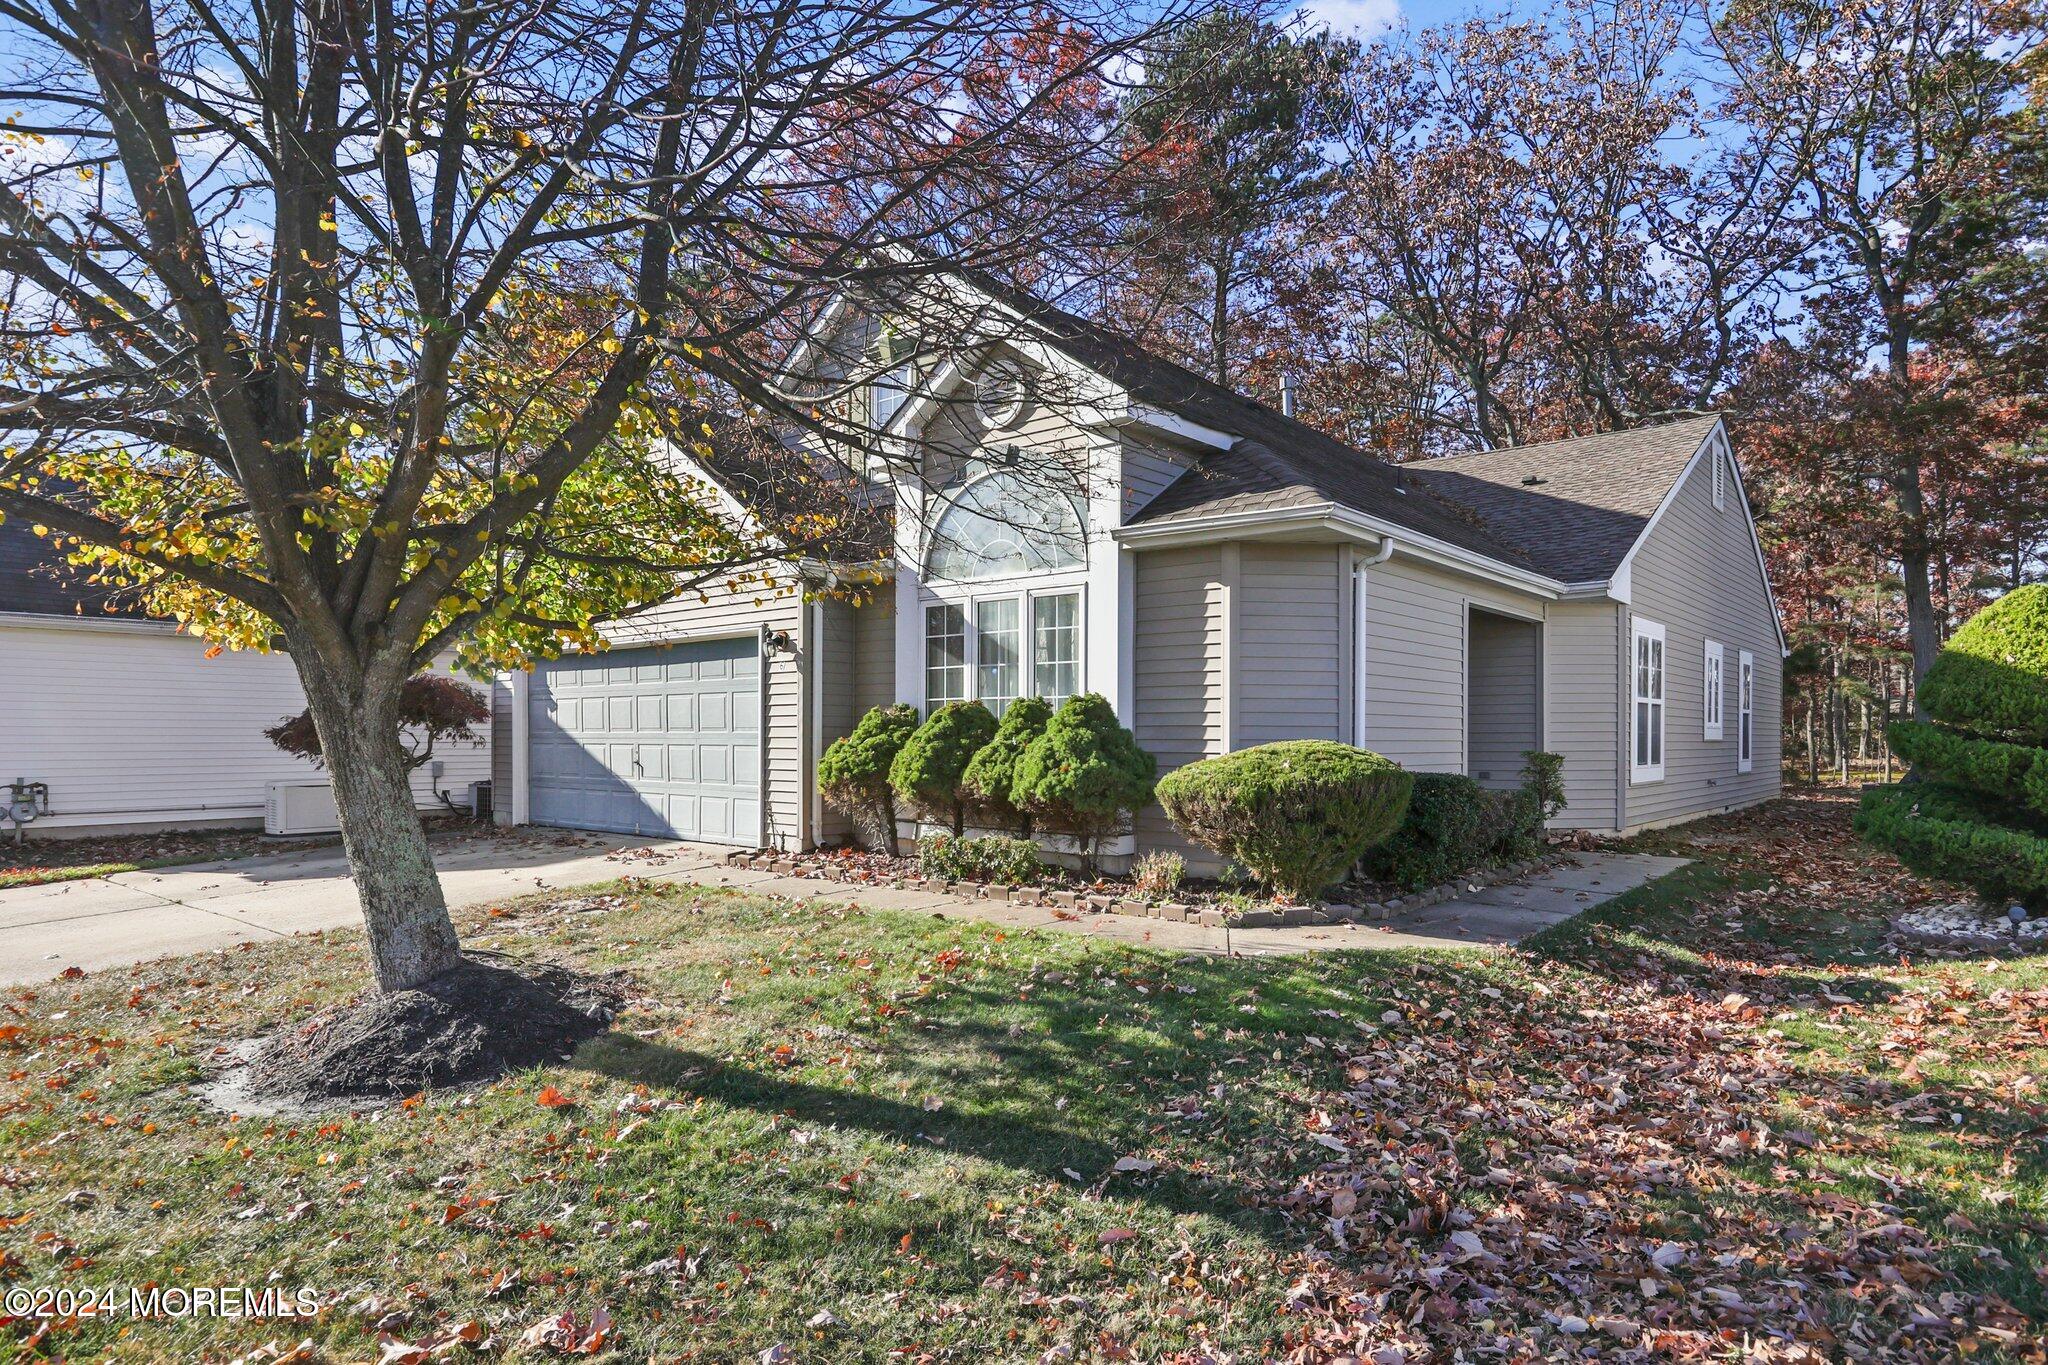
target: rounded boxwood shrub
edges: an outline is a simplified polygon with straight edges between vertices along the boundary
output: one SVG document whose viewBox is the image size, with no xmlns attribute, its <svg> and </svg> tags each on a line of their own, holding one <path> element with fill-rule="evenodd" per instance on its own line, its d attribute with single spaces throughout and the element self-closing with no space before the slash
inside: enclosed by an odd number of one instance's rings
<svg viewBox="0 0 2048 1365">
<path fill-rule="evenodd" d="M 849 734 L 831 743 L 817 763 L 817 782 L 824 799 L 854 822 L 856 833 L 868 847 L 897 853 L 896 816 L 889 774 L 898 753 L 918 728 L 918 709 L 905 703 L 870 709 Z"/>
<path fill-rule="evenodd" d="M 1088 693 L 1069 698 L 1054 714 L 1043 733 L 1017 758 L 1009 802 L 1047 826 L 1070 834 L 1080 843 L 1084 870 L 1093 874 L 1101 838 L 1117 831 L 1129 814 L 1151 800 L 1157 760 L 1138 745 L 1131 733 L 1118 721 L 1110 704 L 1098 694 Z"/>
<path fill-rule="evenodd" d="M 2048 912 L 2048 585 L 2018 589 L 1982 611 L 1955 634 L 1928 672 L 1919 695 L 1932 721 L 1897 721 L 1888 728 L 1891 744 L 1913 770 L 1905 784 L 1865 789 L 1854 825 L 1860 836 L 1892 853 L 1916 872 L 1964 883 L 1994 905 L 2019 904 L 2034 913 Z"/>
<path fill-rule="evenodd" d="M 1395 833 L 1367 853 L 1364 861 L 1368 874 L 1411 891 L 1435 886 L 1490 862 L 1505 830 L 1512 823 L 1511 794 L 1490 792 L 1468 776 L 1456 774 L 1416 773 L 1406 813 Z"/>
<path fill-rule="evenodd" d="M 1945 645 L 1920 686 L 1920 702 L 1934 720 L 1970 734 L 2032 745 L 2048 744 L 2048 584 L 2037 584 L 2011 591 L 1973 617 Z"/>
<path fill-rule="evenodd" d="M 1003 713 L 993 738 L 974 755 L 964 772 L 961 783 L 963 795 L 979 821 L 1030 833 L 1031 816 L 1010 803 L 1010 794 L 1015 778 L 1016 762 L 1033 741 L 1043 734 L 1054 709 L 1040 697 L 1030 696 L 1013 700 Z"/>
<path fill-rule="evenodd" d="M 1366 750 L 1331 741 L 1301 740 L 1268 744 L 1194 762 L 1173 771 L 1158 782 L 1156 796 L 1168 815 L 1188 838 L 1240 865 L 1272 889 L 1300 898 L 1313 896 L 1342 878 L 1368 850 L 1397 829 L 1408 802 L 1414 777 L 1390 760 Z"/>
<path fill-rule="evenodd" d="M 898 800 L 909 806 L 926 821 L 949 824 L 955 836 L 963 833 L 965 806 L 961 785 L 968 763 L 996 734 L 996 719 L 980 701 L 962 701 L 943 704 L 905 741 L 890 770 L 889 783 Z"/>
</svg>

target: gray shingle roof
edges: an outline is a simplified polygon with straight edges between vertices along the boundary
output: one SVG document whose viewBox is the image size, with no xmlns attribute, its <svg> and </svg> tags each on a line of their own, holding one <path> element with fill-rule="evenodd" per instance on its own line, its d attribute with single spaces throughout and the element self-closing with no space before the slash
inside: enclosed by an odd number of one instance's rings
<svg viewBox="0 0 2048 1365">
<path fill-rule="evenodd" d="M 1414 478 L 1443 497 L 1475 511 L 1496 536 L 1519 547 L 1545 575 L 1569 582 L 1604 581 L 1618 569 L 1669 491 L 1720 419 L 1709 415 L 1616 432 L 1444 457 L 1407 466 Z"/>
<path fill-rule="evenodd" d="M 48 539 L 35 535 L 28 521 L 12 515 L 0 524 L 0 612 L 42 615 L 142 617 L 143 613 L 129 594 L 117 595 L 87 582 L 85 572 L 66 565 L 62 553 Z"/>
<path fill-rule="evenodd" d="M 1363 453 L 1319 431 L 1159 357 L 1107 329 L 995 282 L 977 278 L 975 283 L 1029 320 L 1045 343 L 1127 390 L 1138 401 L 1240 439 L 1229 450 L 1211 453 L 1139 511 L 1132 524 L 1153 524 L 1240 512 L 1338 504 L 1509 564 L 1531 567 L 1517 547 L 1494 536 L 1475 512 L 1448 502 L 1408 478 L 1404 470 Z"/>
<path fill-rule="evenodd" d="M 1161 525 L 1245 512 L 1338 505 L 1502 562 L 1568 582 L 1601 581 L 1613 573 L 1717 418 L 1693 418 L 1626 431 L 1393 466 L 1147 351 L 1114 332 L 993 281 L 978 278 L 973 282 L 1030 320 L 1048 344 L 1126 389 L 1136 400 L 1239 439 L 1225 451 L 1210 453 L 1133 516 L 1133 525 Z"/>
</svg>

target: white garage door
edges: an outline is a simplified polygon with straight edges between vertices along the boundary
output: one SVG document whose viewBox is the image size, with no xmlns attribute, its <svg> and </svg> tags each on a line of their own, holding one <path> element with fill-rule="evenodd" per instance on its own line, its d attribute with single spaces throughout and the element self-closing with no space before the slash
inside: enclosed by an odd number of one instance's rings
<svg viewBox="0 0 2048 1365">
<path fill-rule="evenodd" d="M 536 824 L 754 846 L 760 840 L 760 663 L 756 636 L 725 640 L 627 649 L 546 664 L 534 672 L 530 722 L 530 816 Z"/>
</svg>

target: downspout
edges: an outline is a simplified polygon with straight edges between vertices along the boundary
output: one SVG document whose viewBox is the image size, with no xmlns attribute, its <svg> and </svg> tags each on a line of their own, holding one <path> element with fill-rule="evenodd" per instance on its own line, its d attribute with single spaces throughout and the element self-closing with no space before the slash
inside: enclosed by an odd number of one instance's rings
<svg viewBox="0 0 2048 1365">
<path fill-rule="evenodd" d="M 1353 744 L 1363 748 L 1367 737 L 1367 696 L 1368 598 L 1367 569 L 1388 561 L 1395 550 L 1395 540 L 1391 535 L 1384 535 L 1372 556 L 1355 560 L 1352 575 L 1353 605 Z"/>
</svg>

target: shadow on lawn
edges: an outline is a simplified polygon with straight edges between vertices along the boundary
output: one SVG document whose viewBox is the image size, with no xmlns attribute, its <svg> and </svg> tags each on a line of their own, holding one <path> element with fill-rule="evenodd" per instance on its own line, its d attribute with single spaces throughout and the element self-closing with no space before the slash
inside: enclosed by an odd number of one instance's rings
<svg viewBox="0 0 2048 1365">
<path fill-rule="evenodd" d="M 614 1032 L 590 1043 L 578 1053 L 572 1065 L 609 1078 L 679 1097 L 688 1096 L 808 1124 L 840 1126 L 936 1152 L 988 1161 L 1033 1177 L 1075 1188 L 1070 1170 L 1098 1189 L 1118 1175 L 1114 1166 L 1131 1148 L 1103 1138 L 1001 1115 L 979 1115 L 967 1108 L 947 1107 L 938 1111 L 862 1091 L 825 1087 L 727 1063 L 713 1057 Z M 1171 1213 L 1219 1216 L 1243 1229 L 1278 1239 L 1282 1220 L 1255 1203 L 1249 1190 L 1224 1177 L 1205 1177 L 1163 1168 L 1135 1179 L 1117 1178 L 1116 1195 L 1148 1202 Z"/>
</svg>

